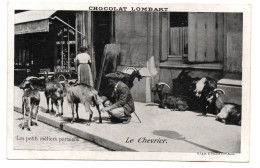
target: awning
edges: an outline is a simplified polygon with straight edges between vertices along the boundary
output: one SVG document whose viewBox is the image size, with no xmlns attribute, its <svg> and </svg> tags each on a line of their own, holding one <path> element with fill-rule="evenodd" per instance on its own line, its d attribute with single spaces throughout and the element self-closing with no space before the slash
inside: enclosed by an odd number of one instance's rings
<svg viewBox="0 0 260 168">
<path fill-rule="evenodd" d="M 27 12 L 23 12 L 15 14 L 15 20 L 14 18 L 15 28 L 15 33 L 16 35 L 19 34 L 34 33 L 39 32 L 48 32 L 49 30 L 49 18 L 57 11 L 25 11 Z"/>
</svg>

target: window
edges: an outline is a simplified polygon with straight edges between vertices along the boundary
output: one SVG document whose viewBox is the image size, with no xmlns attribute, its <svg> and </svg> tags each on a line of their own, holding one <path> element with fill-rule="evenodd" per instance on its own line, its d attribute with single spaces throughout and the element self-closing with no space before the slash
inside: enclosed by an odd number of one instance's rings
<svg viewBox="0 0 260 168">
<path fill-rule="evenodd" d="M 57 47 L 57 60 L 56 65 L 61 66 L 69 67 L 74 66 L 74 62 L 73 61 L 76 55 L 75 52 L 75 32 L 74 30 L 62 25 L 62 27 L 60 30 L 57 34 L 57 39 L 56 43 Z"/>
<path fill-rule="evenodd" d="M 188 13 L 186 12 L 171 12 L 170 14 L 170 18 L 169 41 L 169 57 L 187 57 L 188 55 Z"/>
<path fill-rule="evenodd" d="M 31 51 L 29 46 L 27 44 L 26 46 L 25 40 L 26 40 L 23 35 L 18 36 L 20 37 L 16 37 L 15 46 L 15 55 L 14 62 L 15 68 L 29 68 L 32 64 L 32 51 Z"/>
<path fill-rule="evenodd" d="M 224 42 L 224 28 L 223 19 L 224 21 L 223 13 L 203 12 L 170 12 L 169 44 L 169 58 L 174 57 L 179 57 L 183 59 L 187 59 L 191 63 L 202 63 L 223 62 L 223 56 L 224 48 L 223 50 Z"/>
<path fill-rule="evenodd" d="M 76 56 L 76 34 L 74 29 L 73 29 L 68 26 L 69 24 L 71 27 L 75 28 L 76 26 L 75 22 L 76 18 L 74 13 L 72 12 L 62 12 L 57 16 L 59 17 L 67 23 L 68 25 L 67 25 L 62 23 L 58 21 L 53 22 L 53 31 L 56 37 L 55 40 L 56 40 L 56 44 L 55 48 L 56 48 L 55 58 L 54 67 L 54 71 L 59 71 L 57 72 L 72 70 L 70 69 L 74 69 L 74 59 Z"/>
</svg>

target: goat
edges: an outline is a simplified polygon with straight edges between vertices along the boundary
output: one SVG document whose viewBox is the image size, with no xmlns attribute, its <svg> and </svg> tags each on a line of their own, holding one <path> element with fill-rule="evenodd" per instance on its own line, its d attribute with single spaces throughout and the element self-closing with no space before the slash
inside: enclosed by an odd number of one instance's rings
<svg viewBox="0 0 260 168">
<path fill-rule="evenodd" d="M 225 94 L 224 90 L 220 89 L 213 89 L 215 90 L 211 91 L 207 97 L 208 106 L 206 107 L 206 111 L 209 112 L 209 111 L 214 112 L 215 115 L 216 113 L 216 120 L 219 121 L 223 122 L 226 124 L 232 124 L 241 125 L 241 106 L 235 104 L 231 104 L 231 103 L 226 104 L 222 101 L 221 94 Z"/>
<path fill-rule="evenodd" d="M 48 77 L 48 73 L 45 73 L 44 77 L 45 83 L 45 89 L 44 93 L 47 101 L 47 113 L 49 113 L 49 101 L 51 98 L 51 103 L 52 107 L 51 111 L 53 112 L 53 105 L 54 103 L 56 107 L 56 111 L 55 116 L 62 115 L 63 115 L 63 109 L 64 95 L 64 88 L 60 81 L 55 80 L 51 81 Z M 61 111 L 60 113 L 60 108 L 58 107 L 61 107 Z"/>
<path fill-rule="evenodd" d="M 181 72 L 176 79 L 173 79 L 172 81 L 174 88 L 173 86 L 172 93 L 175 94 L 180 94 L 187 95 L 189 94 L 189 90 L 190 84 L 192 81 L 192 77 L 191 77 L 187 74 L 191 71 L 187 70 L 182 70 Z"/>
<path fill-rule="evenodd" d="M 23 121 L 22 128 L 23 130 L 25 126 L 25 122 L 29 123 L 28 124 L 27 130 L 30 131 L 30 126 L 32 126 L 32 118 L 34 108 L 35 110 L 35 121 L 36 121 L 35 125 L 37 126 L 38 118 L 38 111 L 40 100 L 40 95 L 39 91 L 33 88 L 29 82 L 22 82 L 25 84 L 23 88 L 24 92 L 22 98 L 22 105 Z"/>
<path fill-rule="evenodd" d="M 208 103 L 207 98 L 210 92 L 215 91 L 213 90 L 217 88 L 217 82 L 213 79 L 209 77 L 204 77 L 194 83 L 195 84 L 195 88 L 193 92 L 194 92 L 194 101 L 197 102 L 198 108 L 198 109 L 202 111 L 202 112 L 205 117 L 207 113 L 207 109 Z"/>
<path fill-rule="evenodd" d="M 241 116 L 242 118 L 241 111 L 241 107 L 240 105 L 232 104 L 225 104 L 218 115 L 216 116 L 216 120 L 219 121 L 220 121 L 226 124 L 233 124 L 241 126 Z"/>
<path fill-rule="evenodd" d="M 117 71 L 113 73 L 106 74 L 106 76 L 114 76 L 111 78 L 113 78 L 118 81 L 121 81 L 129 87 L 130 90 L 133 86 L 133 83 L 136 77 L 137 78 L 139 82 L 142 78 L 142 77 L 138 69 L 134 67 L 129 67 L 125 70 L 128 71 L 126 70 L 131 69 L 135 70 L 131 73 L 133 74 L 128 74 L 123 72 Z M 111 96 L 114 88 L 112 86 L 108 86 L 107 83 L 108 82 L 106 77 L 104 75 L 103 82 L 101 84 L 100 91 L 99 89 L 100 95 L 107 97 L 108 99 L 112 99 L 112 97 Z"/>
<path fill-rule="evenodd" d="M 189 104 L 188 99 L 187 97 L 182 95 L 176 96 L 171 95 L 168 93 L 163 92 L 164 85 L 165 85 L 169 88 L 170 88 L 168 84 L 161 82 L 157 84 L 156 85 L 153 89 L 152 87 L 152 91 L 155 95 L 157 93 L 159 97 L 160 101 L 159 108 L 168 108 L 172 110 L 174 110 L 185 111 L 185 110 L 189 109 Z"/>
<path fill-rule="evenodd" d="M 196 96 L 197 97 L 199 98 L 204 96 L 205 97 L 213 90 L 217 88 L 217 82 L 212 78 L 208 77 L 204 77 L 202 78 L 196 82 L 196 87 L 194 91 Z"/>
<path fill-rule="evenodd" d="M 71 104 L 72 114 L 72 119 L 71 123 L 73 123 L 75 122 L 74 113 L 74 104 L 76 105 L 76 109 L 77 121 L 79 120 L 78 109 L 78 104 L 81 103 L 85 106 L 86 113 L 87 112 L 89 112 L 89 120 L 87 124 L 88 125 L 90 125 L 93 114 L 93 112 L 90 107 L 91 106 L 96 106 L 97 109 L 99 114 L 99 123 L 102 123 L 102 121 L 100 109 L 100 105 L 102 105 L 103 101 L 98 95 L 98 92 L 92 87 L 86 84 L 80 83 L 79 83 L 72 85 L 71 86 L 67 79 L 64 80 L 64 84 L 67 94 L 67 101 Z"/>
<path fill-rule="evenodd" d="M 203 77 L 201 78 L 197 77 L 193 78 L 187 74 L 191 71 L 187 70 L 183 70 L 176 79 L 173 79 L 173 85 L 174 85 L 178 86 L 173 89 L 173 94 L 179 94 L 184 95 L 192 99 L 194 109 L 202 111 L 203 115 L 207 115 L 207 111 L 206 109 L 208 105 L 207 99 L 206 98 L 210 92 L 217 88 L 217 83 L 213 78 L 207 77 Z"/>
<path fill-rule="evenodd" d="M 223 108 L 224 104 L 221 97 L 222 94 L 225 94 L 224 90 L 220 89 L 215 89 L 209 93 L 206 97 L 207 103 L 207 105 L 205 109 L 206 113 L 210 112 L 211 113 L 217 115 L 220 111 Z"/>
<path fill-rule="evenodd" d="M 142 77 L 138 69 L 134 67 L 129 67 L 125 70 L 127 71 L 129 69 L 133 69 L 133 70 L 132 74 L 128 74 L 123 72 L 118 71 L 114 72 L 118 78 L 118 80 L 122 81 L 124 83 L 131 89 L 133 87 L 133 83 L 136 77 L 137 78 L 139 82 L 142 78 Z M 110 74 L 112 74 L 111 72 Z"/>
<path fill-rule="evenodd" d="M 190 70 L 182 70 L 180 74 L 179 74 L 177 78 L 172 80 L 173 86 L 174 86 L 172 90 L 172 94 L 175 95 L 183 95 L 187 96 L 191 98 L 195 98 L 194 91 L 196 88 L 196 83 L 202 78 L 195 77 L 197 78 L 193 78 L 187 73 L 190 73 Z"/>
<path fill-rule="evenodd" d="M 39 90 L 41 84 L 41 80 L 39 78 L 32 76 L 30 76 L 25 79 L 24 80 L 19 86 L 20 89 L 24 89 L 30 87 L 31 89 L 35 89 Z"/>
</svg>

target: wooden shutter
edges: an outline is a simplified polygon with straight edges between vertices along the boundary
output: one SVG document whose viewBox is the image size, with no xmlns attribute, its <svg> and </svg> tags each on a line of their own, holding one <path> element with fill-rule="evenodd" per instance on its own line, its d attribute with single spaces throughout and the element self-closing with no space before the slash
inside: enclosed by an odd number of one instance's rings
<svg viewBox="0 0 260 168">
<path fill-rule="evenodd" d="M 161 21 L 160 28 L 160 51 L 161 55 L 160 60 L 162 61 L 166 61 L 168 59 L 169 51 L 169 13 L 163 12 L 161 13 L 160 14 L 160 23 Z"/>
<path fill-rule="evenodd" d="M 224 43 L 223 34 L 223 14 L 211 13 L 189 13 L 188 17 L 188 60 L 191 62 L 219 62 L 223 61 L 223 47 Z"/>
</svg>

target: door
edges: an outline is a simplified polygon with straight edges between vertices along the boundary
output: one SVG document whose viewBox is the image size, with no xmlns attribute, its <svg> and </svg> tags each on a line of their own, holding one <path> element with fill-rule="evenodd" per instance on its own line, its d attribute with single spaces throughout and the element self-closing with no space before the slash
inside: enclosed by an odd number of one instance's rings
<svg viewBox="0 0 260 168">
<path fill-rule="evenodd" d="M 113 34 L 113 16 L 112 12 L 93 12 L 93 46 L 95 54 L 96 66 L 96 74 L 100 74 L 102 56 L 104 51 L 104 48 L 106 44 L 110 44 L 112 40 Z"/>
</svg>

